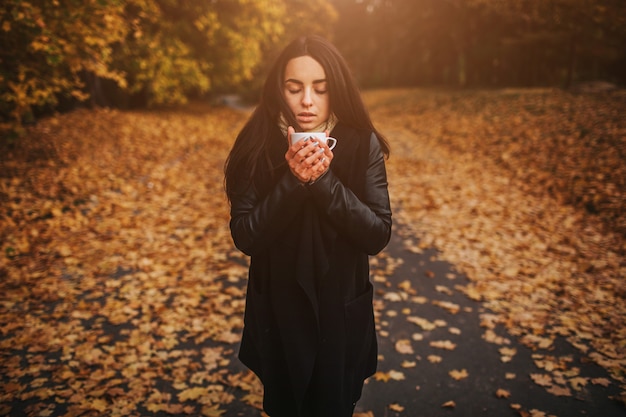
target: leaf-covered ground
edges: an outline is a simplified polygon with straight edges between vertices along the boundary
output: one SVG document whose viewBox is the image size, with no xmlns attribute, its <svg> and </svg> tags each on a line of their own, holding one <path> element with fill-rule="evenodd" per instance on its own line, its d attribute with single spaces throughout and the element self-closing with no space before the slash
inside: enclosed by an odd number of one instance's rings
<svg viewBox="0 0 626 417">
<path fill-rule="evenodd" d="M 615 378 L 624 383 L 626 364 L 626 260 L 626 119 L 622 116 L 626 110 L 626 94 L 575 96 L 561 91 L 528 91 L 456 93 L 385 92 L 372 98 L 375 116 L 395 143 L 396 157 L 390 165 L 392 190 L 400 220 L 411 228 L 422 246 L 435 246 L 443 252 L 443 258 L 456 266 L 474 282 L 467 289 L 467 296 L 484 301 L 486 306 L 498 315 L 497 322 L 505 324 L 511 334 L 518 336 L 530 346 L 547 346 L 557 336 L 563 337 L 599 364 L 610 370 Z"/>
<path fill-rule="evenodd" d="M 28 136 L 21 144 L 1 147 L 0 172 L 0 415 L 191 415 L 220 416 L 235 401 L 259 407 L 261 387 L 252 375 L 236 363 L 235 355 L 242 324 L 247 260 L 233 248 L 228 229 L 228 208 L 222 188 L 222 165 L 234 136 L 247 115 L 229 109 L 195 105 L 183 110 L 158 112 L 78 111 L 48 119 L 29 129 Z M 462 290 L 491 311 L 482 318 L 486 336 L 497 325 L 531 348 L 549 349 L 556 339 L 566 340 L 585 357 L 606 369 L 612 379 L 601 382 L 621 386 L 623 402 L 626 389 L 626 261 L 626 120 L 626 94 L 577 96 L 553 90 L 449 93 L 413 90 L 367 92 L 374 119 L 392 143 L 392 156 L 388 165 L 395 220 L 401 227 L 405 247 L 417 253 L 433 247 L 472 282 Z M 559 367 L 545 359 L 546 374 L 539 375 L 536 382 L 562 395 L 565 388 L 554 382 Z M 381 283 L 393 270 L 394 260 L 384 254 L 373 260 L 375 278 Z M 383 293 L 377 303 L 380 321 L 385 303 L 410 292 L 410 281 L 397 291 Z M 395 346 L 399 355 L 406 354 L 413 345 L 405 340 Z M 418 317 L 410 316 L 416 326 L 438 326 Z M 466 377 L 461 367 L 449 376 L 459 380 Z M 384 372 L 374 377 L 393 379 L 401 376 Z M 442 340 L 437 348 L 445 350 L 453 347 Z M 400 404 L 389 408 L 402 416 Z M 438 306 L 454 310 L 453 303 Z"/>
</svg>

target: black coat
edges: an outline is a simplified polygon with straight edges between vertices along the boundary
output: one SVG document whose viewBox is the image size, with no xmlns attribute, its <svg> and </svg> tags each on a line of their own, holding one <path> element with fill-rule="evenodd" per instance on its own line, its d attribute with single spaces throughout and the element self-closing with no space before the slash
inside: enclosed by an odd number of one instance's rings
<svg viewBox="0 0 626 417">
<path fill-rule="evenodd" d="M 339 124 L 330 134 L 338 140 L 330 170 L 314 184 L 302 185 L 291 173 L 285 163 L 281 165 L 273 179 L 249 185 L 231 197 L 231 231 L 236 246 L 251 257 L 242 343 L 239 354 L 241 360 L 260 377 L 264 385 L 264 406 L 269 415 L 308 415 L 306 409 L 312 402 L 329 417 L 351 415 L 353 404 L 359 399 L 364 379 L 376 372 L 377 349 L 372 302 L 373 289 L 369 279 L 368 256 L 380 252 L 389 241 L 391 230 L 391 216 L 384 159 L 377 139 L 372 132 L 360 132 Z M 277 128 L 271 157 L 279 165 L 288 147 L 286 140 Z"/>
</svg>

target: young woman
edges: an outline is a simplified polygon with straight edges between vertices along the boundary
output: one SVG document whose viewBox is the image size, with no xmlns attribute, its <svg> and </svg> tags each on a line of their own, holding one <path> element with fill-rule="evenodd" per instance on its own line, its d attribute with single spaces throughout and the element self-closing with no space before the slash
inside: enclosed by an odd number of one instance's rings
<svg viewBox="0 0 626 417">
<path fill-rule="evenodd" d="M 392 225 L 384 157 L 390 152 L 386 141 L 374 128 L 346 63 L 334 46 L 322 38 L 312 36 L 297 39 L 286 47 L 271 70 L 264 86 L 260 103 L 236 139 L 225 166 L 226 192 L 231 204 L 231 231 L 235 245 L 250 258 L 244 330 L 239 355 L 242 362 L 258 375 L 264 386 L 264 409 L 272 417 L 350 417 L 361 394 L 364 380 L 376 371 L 377 349 L 372 302 L 373 291 L 369 278 L 368 256 L 380 252 L 389 241 Z M 324 132 L 338 140 L 332 152 L 323 140 L 306 139 L 292 145 L 290 139 L 293 131 Z"/>
</svg>

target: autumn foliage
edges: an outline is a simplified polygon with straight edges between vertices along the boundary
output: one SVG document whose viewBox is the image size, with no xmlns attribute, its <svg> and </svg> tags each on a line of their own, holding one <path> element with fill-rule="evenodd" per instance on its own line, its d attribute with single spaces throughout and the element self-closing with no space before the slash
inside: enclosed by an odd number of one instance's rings
<svg viewBox="0 0 626 417">
<path fill-rule="evenodd" d="M 209 92 L 231 90 L 253 82 L 253 77 L 269 51 L 281 45 L 286 36 L 294 36 L 289 30 L 300 15 L 287 14 L 288 0 L 234 0 L 215 2 L 199 0 L 180 2 L 165 0 L 111 0 L 78 2 L 36 0 L 30 1 L 6 0 L 0 8 L 0 122 L 18 124 L 32 122 L 36 115 L 58 109 L 66 109 L 89 99 L 94 104 L 119 107 L 143 107 L 180 104 Z M 298 28 L 320 32 L 333 22 L 334 11 L 325 0 L 312 0 L 298 8 L 301 13 L 314 13 L 319 19 Z"/>
<path fill-rule="evenodd" d="M 223 164 L 234 137 L 247 115 L 237 111 L 195 103 L 173 111 L 81 110 L 49 118 L 27 129 L 24 141 L 1 146 L 0 170 L 0 415 L 12 415 L 19 409 L 27 415 L 191 415 L 220 416 L 235 401 L 259 408 L 262 390 L 257 380 L 236 364 L 235 351 L 241 333 L 247 259 L 233 248 L 228 227 L 228 205 L 223 194 Z M 487 332 L 499 325 L 533 350 L 549 349 L 557 339 L 569 342 L 581 355 L 603 367 L 612 378 L 601 383 L 620 385 L 624 402 L 626 387 L 624 256 L 626 252 L 624 143 L 626 96 L 620 92 L 602 95 L 575 95 L 554 90 L 447 92 L 422 90 L 384 90 L 365 93 L 375 121 L 391 142 L 392 154 L 387 166 L 396 228 L 410 251 L 434 247 L 471 280 L 462 290 L 486 308 L 483 325 Z M 529 370 L 527 378 L 559 395 L 585 382 L 574 375 L 564 387 L 553 374 L 565 368 L 537 354 L 541 371 Z M 431 347 L 453 353 L 457 341 L 429 341 Z M 439 324 L 412 315 L 407 318 L 418 328 L 431 329 Z M 414 353 L 411 340 L 398 340 L 395 347 L 399 354 Z M 401 371 L 375 374 L 377 380 L 403 379 Z M 451 369 L 449 377 L 459 381 L 468 377 L 466 369 Z M 401 290 L 410 293 L 411 280 L 424 279 L 422 272 L 406 279 Z M 442 301 L 437 306 L 453 314 L 459 307 Z M 501 348 L 503 359 L 515 355 L 514 349 Z M 402 412 L 401 404 L 390 404 L 391 411 Z M 431 354 L 426 360 L 435 363 L 442 358 Z M 496 395 L 504 400 L 511 394 L 503 390 Z M 375 274 L 393 273 L 374 267 Z M 454 408 L 454 398 L 443 407 Z"/>
<path fill-rule="evenodd" d="M 18 128 L 54 111 L 64 111 L 86 104 L 122 108 L 140 108 L 175 105 L 207 95 L 237 92 L 256 98 L 260 83 L 274 55 L 296 35 L 317 33 L 330 38 L 343 53 L 362 85 L 372 87 L 444 86 L 465 87 L 547 86 L 574 87 L 579 83 L 599 80 L 610 86 L 625 83 L 626 3 L 619 1 L 587 0 L 538 0 L 516 1 L 470 0 L 185 0 L 92 0 L 86 1 L 52 0 L 4 0 L 0 8 L 0 126 Z"/>
</svg>

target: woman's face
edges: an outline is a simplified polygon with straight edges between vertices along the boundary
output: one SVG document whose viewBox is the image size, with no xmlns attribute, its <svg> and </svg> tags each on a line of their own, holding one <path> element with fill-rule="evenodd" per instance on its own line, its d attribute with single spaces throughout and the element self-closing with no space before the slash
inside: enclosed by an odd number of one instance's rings
<svg viewBox="0 0 626 417">
<path fill-rule="evenodd" d="M 330 114 L 329 96 L 327 90 L 327 84 L 325 72 L 322 66 L 310 56 L 300 56 L 292 59 L 286 64 L 283 87 L 283 94 L 289 107 L 301 128 L 305 131 L 310 130 L 326 122 Z"/>
</svg>

